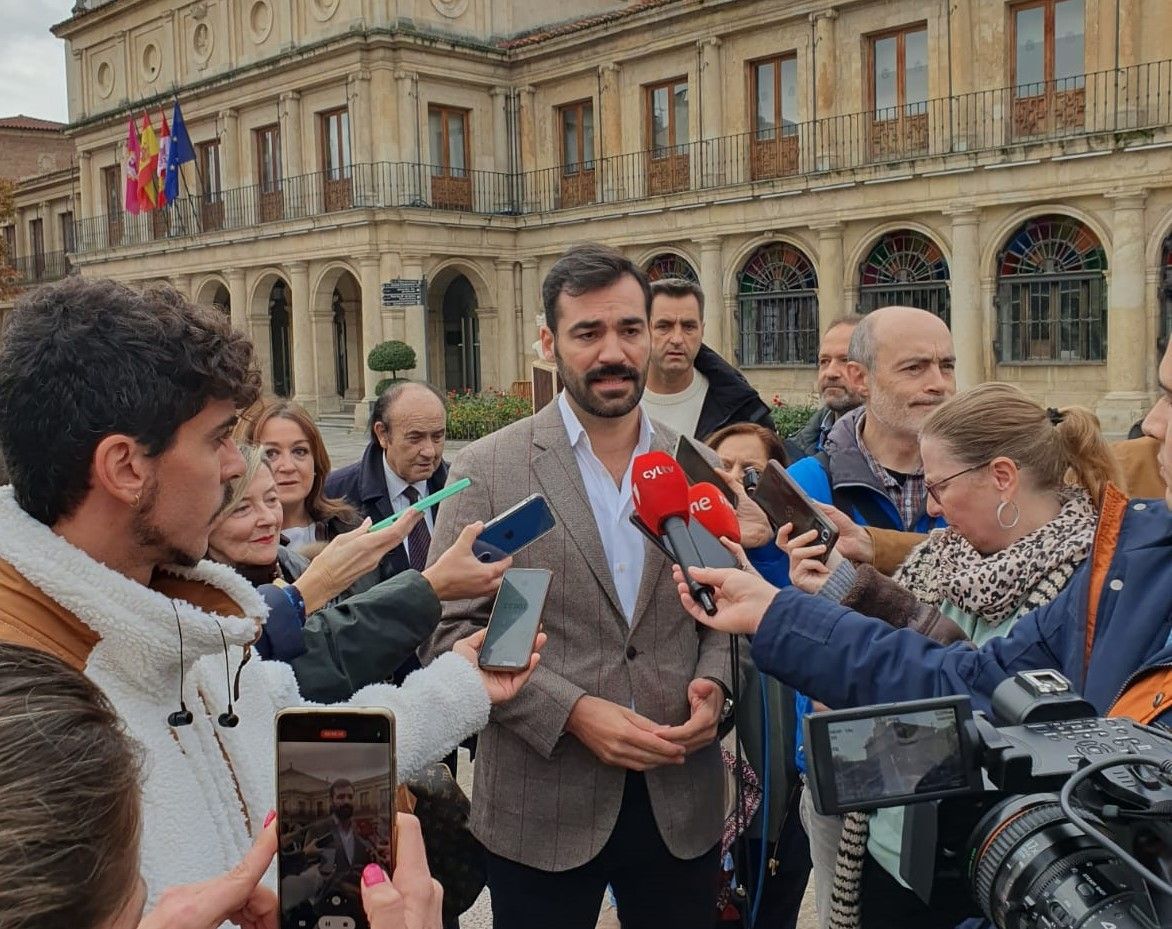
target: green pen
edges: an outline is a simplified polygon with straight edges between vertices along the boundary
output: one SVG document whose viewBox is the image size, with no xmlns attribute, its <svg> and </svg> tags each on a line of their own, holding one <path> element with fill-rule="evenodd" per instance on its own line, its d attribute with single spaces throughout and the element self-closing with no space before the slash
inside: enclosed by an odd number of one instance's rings
<svg viewBox="0 0 1172 929">
<path fill-rule="evenodd" d="M 402 510 L 371 526 L 368 532 L 374 532 L 392 525 L 410 509 L 422 512 L 444 500 L 467 489 L 472 483 L 470 478 L 465 477 L 417 501 L 408 508 Z"/>
</svg>

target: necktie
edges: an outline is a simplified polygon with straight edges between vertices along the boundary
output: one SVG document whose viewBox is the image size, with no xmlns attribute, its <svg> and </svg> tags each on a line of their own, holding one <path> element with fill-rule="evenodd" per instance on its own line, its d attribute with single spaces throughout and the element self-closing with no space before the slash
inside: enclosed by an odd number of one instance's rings
<svg viewBox="0 0 1172 929">
<path fill-rule="evenodd" d="M 426 565 L 428 552 L 431 542 L 431 536 L 424 516 L 411 530 L 407 538 L 409 563 L 410 567 L 418 571 L 422 571 Z M 420 497 L 419 492 L 414 486 L 408 485 L 403 492 L 410 504 L 416 503 Z"/>
</svg>

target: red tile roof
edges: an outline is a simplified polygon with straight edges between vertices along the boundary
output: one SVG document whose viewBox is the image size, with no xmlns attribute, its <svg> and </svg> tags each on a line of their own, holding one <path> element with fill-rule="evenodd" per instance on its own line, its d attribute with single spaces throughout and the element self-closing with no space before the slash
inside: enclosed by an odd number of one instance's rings
<svg viewBox="0 0 1172 929">
<path fill-rule="evenodd" d="M 634 0 L 626 8 L 609 12 L 596 14 L 579 19 L 537 28 L 500 41 L 497 46 L 504 49 L 517 49 L 531 46 L 550 39 L 586 30 L 595 26 L 618 21 L 634 16 L 646 10 L 662 7 L 681 2 L 681 0 Z"/>
<path fill-rule="evenodd" d="M 0 129 L 8 129 L 42 131 L 60 131 L 66 128 L 67 124 L 23 115 L 17 115 L 12 117 L 0 117 Z"/>
</svg>

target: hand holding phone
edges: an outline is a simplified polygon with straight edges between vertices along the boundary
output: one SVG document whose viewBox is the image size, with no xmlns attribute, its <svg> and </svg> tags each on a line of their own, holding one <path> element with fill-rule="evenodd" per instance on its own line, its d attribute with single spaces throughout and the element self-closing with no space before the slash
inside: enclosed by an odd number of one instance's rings
<svg viewBox="0 0 1172 929">
<path fill-rule="evenodd" d="M 769 461 L 754 494 L 754 501 L 765 513 L 775 530 L 787 523 L 793 524 L 792 538 L 815 529 L 816 544 L 826 545 L 826 552 L 818 559 L 825 562 L 838 539 L 838 529 L 809 496 L 777 462 Z"/>
<path fill-rule="evenodd" d="M 423 513 L 428 509 L 444 500 L 461 492 L 471 486 L 471 479 L 466 477 L 448 485 L 432 494 L 418 500 L 410 506 L 372 525 L 368 531 L 374 532 L 394 524 L 409 510 Z"/>
</svg>

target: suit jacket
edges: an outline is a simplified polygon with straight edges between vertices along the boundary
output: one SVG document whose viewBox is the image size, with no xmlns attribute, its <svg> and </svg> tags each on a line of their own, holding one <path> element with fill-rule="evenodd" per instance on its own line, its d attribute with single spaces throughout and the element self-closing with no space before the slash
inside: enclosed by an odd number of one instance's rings
<svg viewBox="0 0 1172 929">
<path fill-rule="evenodd" d="M 330 472 L 325 481 L 324 491 L 327 496 L 344 499 L 358 510 L 363 517 L 369 516 L 375 523 L 395 513 L 388 494 L 383 451 L 378 442 L 370 441 L 358 461 Z M 375 572 L 365 577 L 353 589 L 363 590 L 377 582 L 388 579 L 410 567 L 405 546 L 399 545 L 384 556 Z M 443 488 L 447 482 L 448 464 L 442 460 L 436 471 L 427 482 L 427 493 L 431 494 Z M 438 517 L 438 505 L 430 510 L 434 522 Z"/>
<path fill-rule="evenodd" d="M 622 799 L 626 770 L 601 763 L 581 742 L 563 731 L 573 705 L 584 694 L 603 698 L 664 724 L 682 724 L 690 715 L 686 688 L 695 678 L 712 677 L 731 687 L 728 636 L 698 626 L 682 609 L 667 559 L 647 542 L 641 586 L 630 627 L 623 614 L 588 497 L 557 402 L 463 449 L 453 461 L 452 477 L 472 476 L 472 487 L 446 503 L 436 526 L 432 555 L 444 551 L 468 522 L 487 519 L 534 493 L 543 493 L 556 517 L 556 528 L 514 558 L 514 566 L 549 568 L 554 575 L 542 619 L 549 639 L 533 677 L 513 700 L 493 708 L 489 724 L 479 737 L 471 817 L 471 830 L 493 853 L 548 872 L 572 869 L 596 857 L 613 831 Z M 694 858 L 710 850 L 719 840 L 725 808 L 723 767 L 716 742 L 691 754 L 683 765 L 659 767 L 645 774 L 656 822 L 667 847 L 679 858 Z M 421 651 L 426 663 L 487 622 L 492 602 L 488 599 L 447 603 L 435 636 Z M 670 452 L 678 436 L 658 423 L 651 448 Z"/>
</svg>

